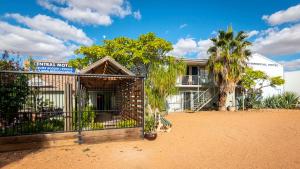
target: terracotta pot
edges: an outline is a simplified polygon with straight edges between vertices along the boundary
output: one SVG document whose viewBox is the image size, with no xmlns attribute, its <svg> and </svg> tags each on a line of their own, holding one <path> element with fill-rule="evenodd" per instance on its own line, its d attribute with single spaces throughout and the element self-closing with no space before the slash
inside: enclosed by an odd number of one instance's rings
<svg viewBox="0 0 300 169">
<path fill-rule="evenodd" d="M 156 139 L 157 137 L 157 133 L 145 133 L 144 136 L 144 138 L 148 139 L 146 140 L 151 140 L 151 141 Z"/>
</svg>

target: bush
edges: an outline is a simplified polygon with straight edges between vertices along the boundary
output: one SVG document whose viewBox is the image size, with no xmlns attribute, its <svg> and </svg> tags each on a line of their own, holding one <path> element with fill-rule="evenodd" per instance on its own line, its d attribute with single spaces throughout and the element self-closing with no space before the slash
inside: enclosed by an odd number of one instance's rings
<svg viewBox="0 0 300 169">
<path fill-rule="evenodd" d="M 137 125 L 137 121 L 132 119 L 128 120 L 124 120 L 120 121 L 116 124 L 117 126 L 117 128 L 123 128 L 136 127 Z"/>
<path fill-rule="evenodd" d="M 91 126 L 92 129 L 104 129 L 104 124 L 100 122 L 94 122 L 96 123 L 92 123 Z"/>
<path fill-rule="evenodd" d="M 82 127 L 90 127 L 94 122 L 94 120 L 96 116 L 95 111 L 94 112 L 95 108 L 92 106 L 86 106 L 83 111 L 82 114 L 81 121 L 82 119 L 81 124 L 82 122 Z"/>
<path fill-rule="evenodd" d="M 1 132 L 0 131 L 0 136 L 6 136 L 21 135 L 26 134 L 43 133 L 48 132 L 63 131 L 64 129 L 64 121 L 61 119 L 48 119 L 44 120 L 32 121 L 19 124 L 13 127 L 7 128 Z"/>
<path fill-rule="evenodd" d="M 22 107 L 26 102 L 27 97 L 29 93 L 28 80 L 28 79 L 25 75 L 16 73 L 1 73 L 0 78 L 0 115 L 4 115 L 5 113 L 6 119 L 6 123 L 12 123 L 16 115 L 16 114 Z M 5 50 L 1 57 L 0 58 L 0 70 L 5 70 L 18 71 L 22 70 L 18 61 L 16 61 L 11 57 L 9 56 L 9 52 Z"/>
<path fill-rule="evenodd" d="M 150 115 L 148 116 L 146 116 L 145 121 L 144 132 L 146 133 L 150 133 L 155 131 L 155 126 L 156 128 L 155 121 L 155 117 Z"/>
<path fill-rule="evenodd" d="M 265 109 L 266 108 L 280 108 L 281 96 L 277 95 L 276 96 L 272 96 L 267 98 L 263 101 Z"/>
<path fill-rule="evenodd" d="M 299 96 L 297 96 L 297 94 L 290 92 L 285 92 L 285 93 L 281 95 L 277 95 L 266 98 L 263 102 L 265 108 L 282 108 L 289 109 L 296 108 L 296 107 L 299 102 Z"/>
<path fill-rule="evenodd" d="M 8 73 L 5 75 L 1 75 L 0 90 L 0 114 L 5 114 L 7 117 L 9 122 L 12 122 L 16 114 L 22 107 L 26 102 L 27 97 L 29 93 L 29 88 L 27 82 L 28 82 L 28 78 L 24 75 L 20 74 L 16 74 Z"/>
<path fill-rule="evenodd" d="M 63 120 L 53 119 L 47 119 L 47 120 L 35 122 L 35 126 L 37 131 L 46 132 L 63 131 L 64 129 L 64 122 Z"/>
<path fill-rule="evenodd" d="M 259 93 L 251 93 L 246 96 L 245 101 L 245 107 L 247 108 L 251 108 L 255 109 L 262 108 L 263 106 L 263 100 L 261 92 L 257 92 Z"/>
<path fill-rule="evenodd" d="M 286 92 L 285 94 L 284 92 L 283 99 L 284 97 L 283 101 L 285 101 L 281 104 L 283 104 L 285 108 L 289 109 L 296 108 L 299 102 L 299 97 L 296 93 L 290 92 Z"/>
</svg>

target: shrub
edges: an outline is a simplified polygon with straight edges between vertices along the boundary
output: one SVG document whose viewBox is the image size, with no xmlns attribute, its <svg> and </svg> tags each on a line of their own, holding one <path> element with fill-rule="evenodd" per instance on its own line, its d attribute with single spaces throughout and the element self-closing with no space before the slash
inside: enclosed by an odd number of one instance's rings
<svg viewBox="0 0 300 169">
<path fill-rule="evenodd" d="M 145 121 L 144 132 L 146 133 L 150 133 L 155 131 L 155 126 L 156 128 L 155 121 L 155 117 L 150 115 L 145 117 Z"/>
<path fill-rule="evenodd" d="M 64 121 L 61 119 L 48 119 L 44 120 L 32 121 L 19 124 L 13 127 L 7 128 L 1 132 L 0 131 L 0 136 L 4 136 L 21 135 L 26 134 L 43 133 L 48 132 L 63 131 L 64 129 Z"/>
<path fill-rule="evenodd" d="M 266 108 L 280 108 L 291 109 L 296 107 L 299 102 L 299 96 L 297 96 L 297 94 L 290 92 L 285 92 L 285 93 L 281 95 L 277 95 L 273 96 L 267 98 L 263 101 L 265 109 Z"/>
<path fill-rule="evenodd" d="M 266 108 L 280 108 L 281 97 L 278 95 L 274 96 L 272 96 L 267 98 L 263 101 L 265 109 Z"/>
<path fill-rule="evenodd" d="M 262 108 L 263 106 L 263 100 L 261 92 L 257 92 L 259 93 L 251 93 L 247 95 L 246 94 L 245 103 L 245 107 L 248 108 L 255 108 L 253 109 Z"/>
<path fill-rule="evenodd" d="M 124 128 L 133 127 L 137 126 L 137 121 L 132 119 L 128 120 L 124 120 L 120 121 L 116 124 L 117 126 L 117 128 Z"/>
<path fill-rule="evenodd" d="M 296 108 L 298 103 L 299 103 L 299 97 L 296 93 L 290 92 L 286 92 L 285 94 L 284 92 L 283 99 L 284 97 L 283 101 L 285 101 L 281 104 L 283 104 L 285 108 L 291 109 L 292 108 Z"/>
<path fill-rule="evenodd" d="M 100 122 L 94 122 L 96 123 L 92 123 L 91 126 L 92 129 L 104 129 L 104 124 Z"/>
<path fill-rule="evenodd" d="M 59 131 L 63 131 L 64 129 L 64 122 L 63 120 L 53 119 L 46 119 L 48 120 L 40 121 L 35 122 L 35 126 L 37 131 L 40 132 L 48 132 Z"/>
<path fill-rule="evenodd" d="M 16 74 L 8 73 L 5 75 L 3 74 L 1 78 L 0 87 L 0 114 L 5 114 L 7 117 L 8 122 L 12 122 L 16 114 L 22 107 L 26 102 L 26 99 L 29 93 L 29 88 L 27 82 L 28 82 L 28 78 L 24 75 L 20 74 Z"/>
<path fill-rule="evenodd" d="M 83 108 L 85 109 L 83 110 L 81 119 L 82 127 L 88 127 L 94 123 L 94 120 L 96 116 L 96 115 L 94 110 L 96 109 L 92 106 L 89 105 Z"/>
<path fill-rule="evenodd" d="M 27 97 L 29 93 L 28 80 L 28 79 L 25 75 L 21 74 L 11 73 L 4 73 L 0 75 L 0 115 L 4 115 L 4 113 L 6 117 L 5 122 L 8 123 L 12 123 L 17 113 L 22 107 L 26 102 Z M 11 57 L 9 56 L 9 52 L 5 50 L 1 57 L 0 58 L 0 70 L 5 70 L 18 71 L 22 70 L 18 61 L 16 61 Z"/>
</svg>

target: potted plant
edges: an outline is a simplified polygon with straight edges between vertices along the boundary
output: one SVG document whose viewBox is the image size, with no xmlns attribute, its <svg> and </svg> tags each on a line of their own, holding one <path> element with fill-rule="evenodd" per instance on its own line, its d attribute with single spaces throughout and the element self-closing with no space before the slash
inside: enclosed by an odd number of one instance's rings
<svg viewBox="0 0 300 169">
<path fill-rule="evenodd" d="M 144 132 L 144 137 L 149 140 L 155 140 L 157 137 L 156 126 L 155 117 L 150 115 L 148 117 L 147 115 L 145 119 Z"/>
</svg>

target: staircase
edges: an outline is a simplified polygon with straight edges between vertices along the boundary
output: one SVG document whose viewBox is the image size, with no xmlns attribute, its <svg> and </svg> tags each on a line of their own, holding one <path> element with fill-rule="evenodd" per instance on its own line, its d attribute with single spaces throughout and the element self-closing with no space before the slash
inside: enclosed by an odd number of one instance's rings
<svg viewBox="0 0 300 169">
<path fill-rule="evenodd" d="M 200 93 L 199 91 L 198 96 L 195 97 L 194 102 L 192 109 L 192 111 L 199 111 L 205 106 L 209 103 L 216 97 L 218 93 L 213 89 L 211 88 L 209 88 L 204 91 Z"/>
</svg>

